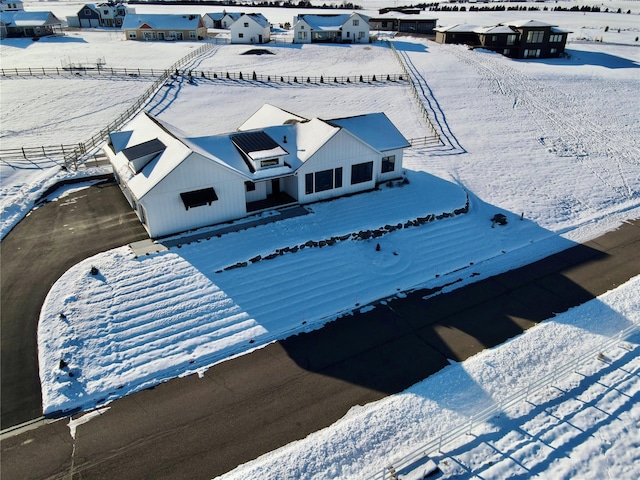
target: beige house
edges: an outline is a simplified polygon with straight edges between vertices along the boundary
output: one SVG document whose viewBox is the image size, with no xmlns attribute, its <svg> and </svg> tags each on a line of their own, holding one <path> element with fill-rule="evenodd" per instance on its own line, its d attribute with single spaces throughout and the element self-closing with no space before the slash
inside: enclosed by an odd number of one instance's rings
<svg viewBox="0 0 640 480">
<path fill-rule="evenodd" d="M 142 40 L 149 41 L 158 40 L 163 41 L 201 40 L 207 38 L 207 30 L 201 16 L 197 14 L 128 14 L 125 18 L 122 27 L 126 40 Z"/>
</svg>

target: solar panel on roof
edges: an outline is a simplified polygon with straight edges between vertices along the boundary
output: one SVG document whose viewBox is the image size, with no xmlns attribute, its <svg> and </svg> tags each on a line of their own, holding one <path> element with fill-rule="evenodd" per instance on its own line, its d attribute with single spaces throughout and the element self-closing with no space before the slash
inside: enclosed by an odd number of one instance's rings
<svg viewBox="0 0 640 480">
<path fill-rule="evenodd" d="M 160 140 L 156 138 L 128 148 L 123 149 L 122 151 L 126 158 L 130 161 L 132 161 L 138 158 L 145 157 L 145 156 L 157 154 L 163 151 L 166 147 Z"/>
<path fill-rule="evenodd" d="M 259 131 L 257 132 L 249 132 L 232 135 L 230 138 L 234 144 L 238 148 L 243 152 L 247 154 L 254 152 L 276 149 L 279 145 L 271 137 L 264 132 Z"/>
</svg>

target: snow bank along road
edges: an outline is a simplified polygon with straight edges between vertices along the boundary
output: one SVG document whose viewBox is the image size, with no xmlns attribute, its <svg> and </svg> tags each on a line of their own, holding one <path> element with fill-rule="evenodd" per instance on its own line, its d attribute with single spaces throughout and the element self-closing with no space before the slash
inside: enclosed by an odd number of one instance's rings
<svg viewBox="0 0 640 480">
<path fill-rule="evenodd" d="M 2 478 L 40 478 L 78 474 L 88 478 L 209 478 L 335 422 L 354 405 L 369 402 L 405 388 L 445 366 L 449 359 L 460 360 L 501 342 L 544 319 L 590 299 L 622 283 L 640 272 L 640 221 L 636 220 L 609 234 L 534 263 L 442 295 L 431 296 L 434 292 L 416 291 L 403 298 L 378 304 L 373 310 L 333 322 L 322 329 L 277 342 L 255 352 L 214 366 L 205 375 L 177 379 L 119 400 L 75 425 L 71 436 L 66 421 L 59 421 L 28 431 L 2 438 Z"/>
</svg>

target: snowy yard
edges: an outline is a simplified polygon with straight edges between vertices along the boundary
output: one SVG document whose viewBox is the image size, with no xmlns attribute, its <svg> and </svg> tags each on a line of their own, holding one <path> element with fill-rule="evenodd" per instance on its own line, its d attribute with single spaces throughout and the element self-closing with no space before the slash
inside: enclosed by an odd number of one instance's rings
<svg viewBox="0 0 640 480">
<path fill-rule="evenodd" d="M 633 14 L 571 14 L 567 12 L 434 12 L 441 25 L 460 23 L 488 24 L 525 17 L 539 19 L 571 31 L 567 59 L 516 61 L 491 53 L 407 37 L 393 40 L 442 138 L 442 146 L 411 148 L 404 157 L 409 184 L 310 206 L 311 214 L 137 258 L 127 246 L 87 259 L 67 272 L 53 287 L 42 310 L 38 340 L 45 412 L 79 407 L 88 409 L 176 376 L 205 371 L 210 365 L 299 331 L 317 328 L 341 314 L 409 289 L 445 284 L 453 270 L 467 282 L 511 269 L 612 230 L 626 219 L 640 217 L 640 68 L 638 8 L 635 2 L 612 2 Z M 508 343 L 450 367 L 401 394 L 352 411 L 336 425 L 229 473 L 228 478 L 358 478 L 371 474 L 435 436 L 539 378 L 639 319 L 638 278 L 617 290 L 540 325 Z M 589 363 L 589 376 L 565 397 L 543 398 L 487 423 L 437 458 L 445 476 L 479 471 L 484 479 L 558 471 L 563 478 L 580 477 L 591 471 L 606 473 L 609 459 L 612 477 L 638 477 L 638 350 L 608 352 L 611 364 Z M 407 138 L 423 137 L 429 131 L 407 82 L 348 85 L 284 85 L 197 79 L 161 89 L 148 103 L 147 111 L 194 135 L 231 132 L 266 102 L 307 117 L 336 117 L 383 111 Z M 152 78 L 2 78 L 2 148 L 82 141 L 111 121 L 147 88 Z M 290 75 L 399 74 L 403 69 L 385 43 L 357 46 L 316 46 L 268 45 L 274 55 L 246 56 L 244 47 L 217 45 L 192 68 Z M 0 48 L 3 67 L 56 66 L 65 61 L 90 62 L 101 56 L 113 67 L 163 68 L 200 46 L 196 43 L 127 43 L 112 32 L 73 32 L 63 41 L 4 41 Z M 68 174 L 55 169 L 1 167 L 0 193 L 1 235 L 5 235 L 47 185 Z M 470 212 L 381 236 L 379 251 L 371 241 L 345 241 L 326 248 L 310 248 L 230 271 L 223 268 L 283 248 L 462 208 L 469 198 Z M 491 228 L 489 218 L 500 211 L 510 220 L 505 228 Z M 576 405 L 585 405 L 579 416 L 584 436 L 566 425 L 577 423 Z M 273 22 L 291 21 L 292 12 L 277 10 Z M 67 358 L 73 377 L 60 373 L 59 358 Z M 78 4 L 61 4 L 61 16 L 76 13 Z M 33 101 L 42 105 L 36 112 L 23 111 Z M 99 276 L 89 275 L 91 265 L 99 268 Z M 160 7 L 136 5 L 139 12 Z"/>
</svg>

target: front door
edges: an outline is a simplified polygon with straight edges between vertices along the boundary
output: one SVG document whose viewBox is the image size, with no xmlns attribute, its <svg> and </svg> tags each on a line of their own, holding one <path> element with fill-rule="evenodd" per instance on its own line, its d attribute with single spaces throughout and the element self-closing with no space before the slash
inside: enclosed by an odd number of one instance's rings
<svg viewBox="0 0 640 480">
<path fill-rule="evenodd" d="M 274 179 L 271 181 L 272 187 L 272 195 L 278 195 L 280 192 L 280 179 Z"/>
<path fill-rule="evenodd" d="M 164 34 L 164 32 L 158 32 L 158 40 L 163 40 L 165 39 Z"/>
<path fill-rule="evenodd" d="M 258 35 L 258 43 L 261 44 L 263 43 L 263 37 L 262 35 Z"/>
</svg>

